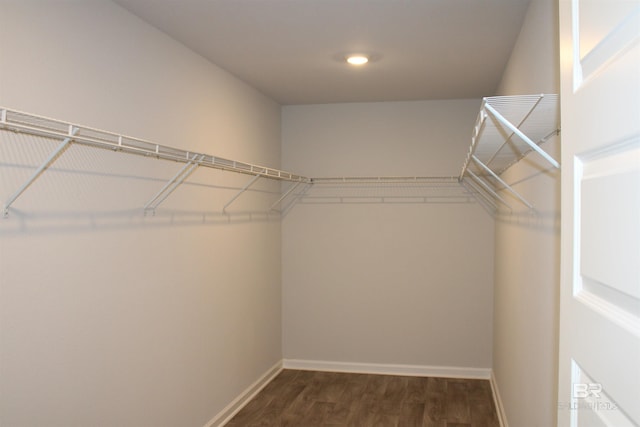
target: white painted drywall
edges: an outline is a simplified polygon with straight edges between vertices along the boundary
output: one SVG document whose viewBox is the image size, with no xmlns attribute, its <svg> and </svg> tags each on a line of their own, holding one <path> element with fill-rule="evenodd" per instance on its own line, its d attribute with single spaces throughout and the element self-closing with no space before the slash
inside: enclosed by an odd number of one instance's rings
<svg viewBox="0 0 640 427">
<path fill-rule="evenodd" d="M 14 205 L 8 219 L 0 219 L 0 426 L 202 426 L 281 358 L 280 222 L 262 214 L 279 193 L 279 184 L 259 184 L 230 208 L 231 216 L 220 215 L 221 207 L 250 177 L 201 168 L 151 216 L 142 216 L 142 206 L 182 165 L 73 145 Z M 109 1 L 15 1 L 0 1 L 0 105 L 119 132 L 165 144 L 276 167 L 280 161 L 280 106 Z M 57 143 L 0 132 L 0 198 L 3 203 Z"/>
<path fill-rule="evenodd" d="M 503 211 L 496 222 L 495 283 L 494 295 L 493 368 L 509 425 L 521 427 L 550 426 L 555 425 L 557 406 L 556 385 L 559 260 L 560 174 L 533 153 L 505 172 L 502 177 L 535 206 L 538 213 L 534 215 L 518 212 L 510 214 Z M 505 71 L 499 89 L 499 95 L 558 93 L 559 81 L 557 5 L 555 0 L 532 0 L 523 27 Z M 559 138 L 554 138 L 542 147 L 559 159 Z"/>
<path fill-rule="evenodd" d="M 314 186 L 288 210 L 282 224 L 283 246 L 283 350 L 285 359 L 364 363 L 486 368 L 491 365 L 491 336 L 494 226 L 492 218 L 476 203 L 439 203 L 437 197 L 425 204 L 416 202 L 416 190 L 405 188 L 388 191 L 380 187 L 327 188 Z M 436 101 L 289 106 L 283 107 L 283 167 L 303 171 L 311 176 L 458 175 L 468 146 L 470 134 L 481 100 Z"/>
</svg>

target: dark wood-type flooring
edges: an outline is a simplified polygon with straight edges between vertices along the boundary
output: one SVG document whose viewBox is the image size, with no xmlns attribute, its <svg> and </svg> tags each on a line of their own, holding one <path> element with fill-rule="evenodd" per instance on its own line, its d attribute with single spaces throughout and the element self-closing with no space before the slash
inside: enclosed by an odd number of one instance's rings
<svg viewBox="0 0 640 427">
<path fill-rule="evenodd" d="M 287 370 L 283 371 L 249 402 L 226 426 L 230 427 L 277 426 L 307 427 L 322 426 L 377 427 L 499 427 L 489 382 L 485 380 L 434 378 Z"/>
</svg>

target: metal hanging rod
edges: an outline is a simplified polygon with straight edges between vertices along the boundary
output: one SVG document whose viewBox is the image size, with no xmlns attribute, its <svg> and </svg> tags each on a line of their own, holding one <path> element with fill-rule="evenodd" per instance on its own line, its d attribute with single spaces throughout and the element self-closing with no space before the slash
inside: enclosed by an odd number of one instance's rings
<svg viewBox="0 0 640 427">
<path fill-rule="evenodd" d="M 458 183 L 459 181 L 457 177 L 451 176 L 440 177 L 432 176 L 380 176 L 376 177 L 331 177 L 311 178 L 311 184 L 445 184 Z"/>
</svg>

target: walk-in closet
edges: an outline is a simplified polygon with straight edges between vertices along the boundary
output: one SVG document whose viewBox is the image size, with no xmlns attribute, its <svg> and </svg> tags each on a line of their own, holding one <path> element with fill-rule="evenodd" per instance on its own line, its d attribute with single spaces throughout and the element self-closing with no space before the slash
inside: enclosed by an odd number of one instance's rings
<svg viewBox="0 0 640 427">
<path fill-rule="evenodd" d="M 640 421 L 636 356 L 640 357 L 638 239 L 640 89 L 636 72 L 639 68 L 638 2 L 616 0 L 611 3 L 561 0 L 422 1 L 214 0 L 0 0 L 0 426 L 210 427 L 267 426 L 540 426 L 635 425 Z M 581 324 L 595 335 L 574 334 Z"/>
</svg>

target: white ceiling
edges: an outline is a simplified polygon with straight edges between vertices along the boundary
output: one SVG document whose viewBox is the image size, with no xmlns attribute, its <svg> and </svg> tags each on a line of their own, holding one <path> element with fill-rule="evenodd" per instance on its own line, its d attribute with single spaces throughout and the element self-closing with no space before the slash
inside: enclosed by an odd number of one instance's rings
<svg viewBox="0 0 640 427">
<path fill-rule="evenodd" d="M 529 0 L 114 0 L 119 4 L 167 34 L 282 104 L 299 104 L 470 98 L 493 95 L 522 23 Z M 376 60 L 364 67 L 356 68 L 348 66 L 341 60 L 343 53 L 362 52 L 372 54 Z"/>
</svg>

